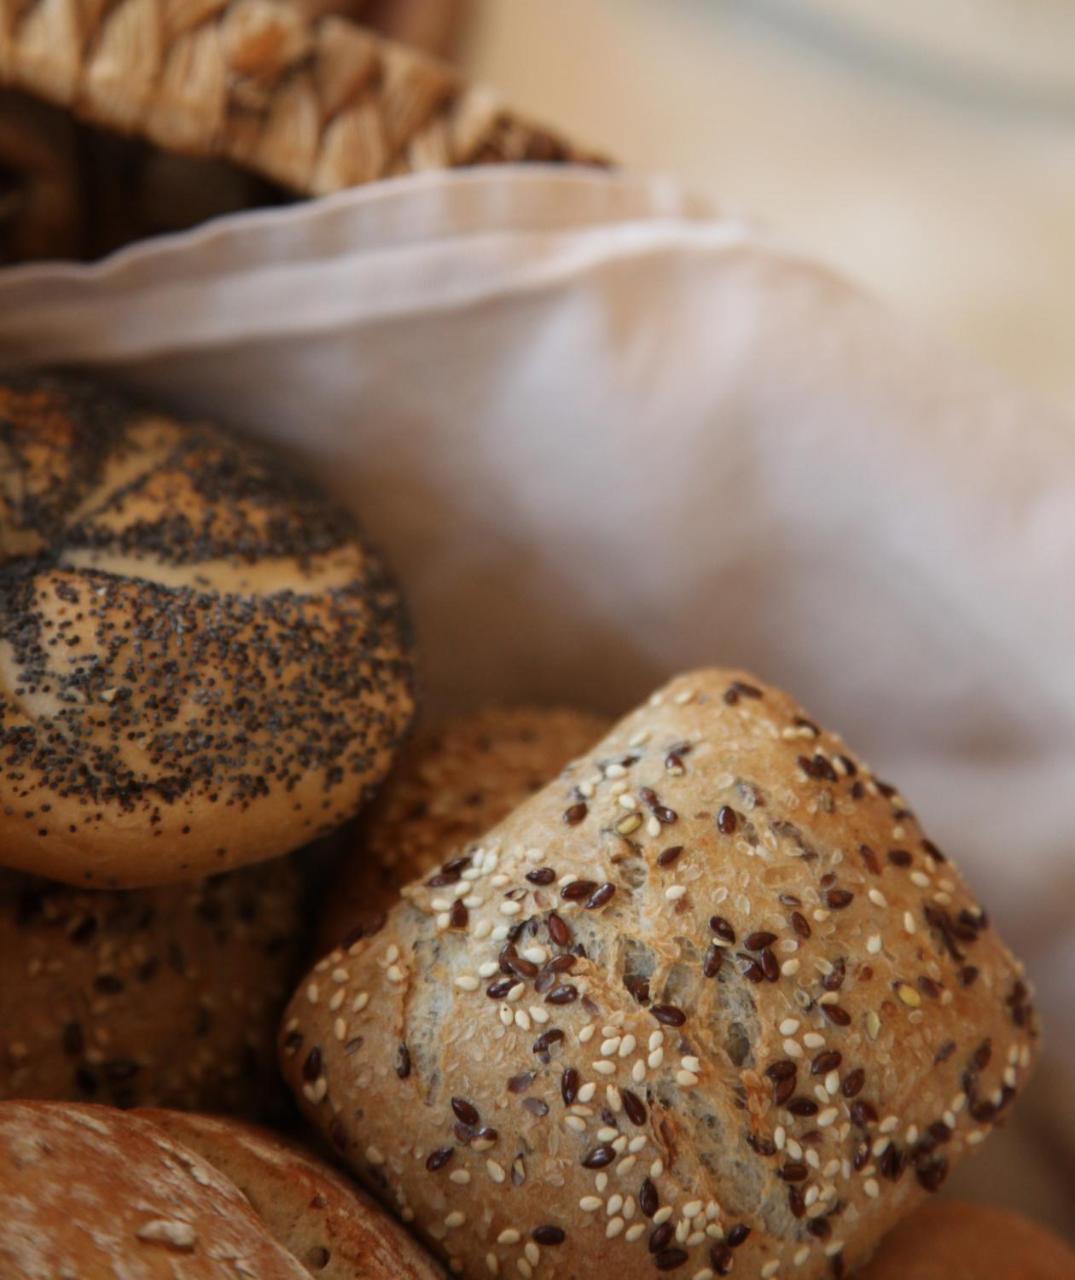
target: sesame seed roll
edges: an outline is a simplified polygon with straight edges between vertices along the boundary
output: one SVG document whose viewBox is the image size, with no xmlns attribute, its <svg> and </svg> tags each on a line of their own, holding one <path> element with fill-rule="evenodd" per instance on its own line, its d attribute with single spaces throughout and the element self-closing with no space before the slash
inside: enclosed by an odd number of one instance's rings
<svg viewBox="0 0 1075 1280">
<path fill-rule="evenodd" d="M 952 863 L 923 833 L 905 799 L 784 694 L 741 672 L 707 669 L 677 678 L 614 727 L 604 740 L 431 880 L 411 884 L 381 930 L 325 957 L 299 986 L 280 1029 L 283 1070 L 306 1114 L 364 1181 L 410 1221 L 441 1258 L 461 1274 L 576 1280 L 593 1275 L 594 1259 L 622 1280 L 668 1274 L 702 1280 L 733 1272 L 743 1280 L 850 1274 L 899 1216 L 943 1185 L 950 1166 L 985 1138 L 1026 1080 L 1038 1029 L 1027 981 Z"/>
<path fill-rule="evenodd" d="M 319 929 L 319 943 L 322 953 L 342 942 L 348 944 L 378 924 L 386 910 L 398 900 L 401 886 L 434 871 L 504 818 L 607 732 L 608 719 L 567 708 L 487 707 L 420 736 L 410 743 L 373 803 L 361 815 L 353 848 L 345 855 L 328 893 Z"/>
<path fill-rule="evenodd" d="M 129 887 L 186 880 L 291 851 L 351 816 L 388 768 L 414 711 L 409 637 L 398 594 L 379 559 L 362 542 L 351 519 L 276 455 L 211 425 L 177 421 L 84 381 L 52 375 L 9 374 L 0 378 L 0 862 L 20 870 L 92 887 Z"/>
</svg>

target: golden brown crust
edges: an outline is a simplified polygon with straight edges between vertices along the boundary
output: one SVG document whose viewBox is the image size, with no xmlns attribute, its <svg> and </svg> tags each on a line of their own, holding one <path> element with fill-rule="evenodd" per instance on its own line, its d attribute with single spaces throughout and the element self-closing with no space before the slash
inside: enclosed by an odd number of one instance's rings
<svg viewBox="0 0 1075 1280">
<path fill-rule="evenodd" d="M 495 825 L 549 781 L 568 762 L 585 751 L 607 731 L 608 719 L 593 714 L 564 708 L 490 707 L 456 720 L 413 741 L 359 823 L 356 846 L 344 860 L 326 899 L 318 936 L 321 952 L 359 936 L 398 900 L 400 888 L 409 881 L 426 875 Z"/>
<path fill-rule="evenodd" d="M 83 890 L 0 870 L 0 1098 L 95 1100 L 121 1106 L 152 1105 L 264 1114 L 281 1094 L 274 1052 L 275 1031 L 304 950 L 304 885 L 295 859 L 285 858 L 191 884 L 120 892 Z"/>
<path fill-rule="evenodd" d="M 211 1165 L 146 1121 L 110 1108 L 9 1100 L 0 1104 L 0 1276 L 29 1280 L 219 1280 L 224 1276 L 257 1280 L 308 1280 L 303 1267 L 272 1239 L 237 1188 Z"/>
<path fill-rule="evenodd" d="M 350 519 L 273 455 L 214 428 L 152 415 L 90 383 L 33 374 L 0 380 L 0 853 L 5 865 L 77 884 L 119 888 L 189 879 L 287 852 L 348 818 L 387 770 L 414 711 L 408 635 L 397 592 L 376 556 L 362 545 Z"/>
<path fill-rule="evenodd" d="M 624 720 L 581 761 L 486 836 L 451 885 L 410 885 L 382 931 L 322 960 L 292 999 L 281 1034 L 284 1071 L 304 1110 L 370 1186 L 403 1211 L 437 1251 L 469 1274 L 582 1277 L 596 1256 L 622 1280 L 734 1270 L 741 1280 L 850 1272 L 898 1217 L 943 1182 L 950 1164 L 985 1137 L 1031 1067 L 1037 1025 L 1023 975 L 953 867 L 923 834 L 903 799 L 781 693 L 738 671 L 704 670 L 678 678 Z"/>
<path fill-rule="evenodd" d="M 138 1114 L 210 1163 L 239 1188 L 271 1235 L 320 1280 L 439 1280 L 443 1273 L 407 1232 L 359 1189 L 303 1149 L 264 1130 L 213 1117 L 149 1109 Z"/>
<path fill-rule="evenodd" d="M 996 1280 L 1075 1280 L 1075 1254 L 1063 1241 L 1019 1214 L 990 1207 L 949 1202 L 923 1204 L 885 1236 L 873 1258 L 859 1274 L 861 1280 Z"/>
</svg>

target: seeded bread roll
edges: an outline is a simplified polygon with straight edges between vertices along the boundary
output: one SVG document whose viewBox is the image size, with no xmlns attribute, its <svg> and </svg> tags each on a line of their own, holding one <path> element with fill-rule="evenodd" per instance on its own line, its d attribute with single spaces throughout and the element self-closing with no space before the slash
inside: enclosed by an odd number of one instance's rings
<svg viewBox="0 0 1075 1280">
<path fill-rule="evenodd" d="M 1063 1241 L 1019 1214 L 985 1206 L 939 1201 L 922 1205 L 885 1237 L 871 1261 L 860 1274 L 860 1280 L 992 1280 L 1075 1280 L 1075 1254 Z"/>
<path fill-rule="evenodd" d="M 81 890 L 11 872 L 0 872 L 0 1097 L 94 1100 L 121 1106 L 145 1104 L 262 1114 L 286 1097 L 276 1068 L 275 1037 L 281 1010 L 294 983 L 303 952 L 304 885 L 294 859 L 286 858 L 190 884 L 120 892 Z"/>
<path fill-rule="evenodd" d="M 299 987 L 280 1033 L 284 1071 L 307 1115 L 366 1182 L 413 1222 L 440 1255 L 465 1274 L 591 1277 L 594 1258 L 621 1280 L 664 1274 L 754 1277 L 842 1275 L 863 1261 L 886 1228 L 944 1180 L 951 1163 L 984 1138 L 1028 1074 L 1037 1032 L 1026 980 L 953 867 L 923 834 L 903 798 L 812 722 L 789 697 L 740 673 L 708 669 L 678 678 L 624 720 L 583 759 L 489 833 L 448 885 L 411 884 L 381 932 L 328 955 Z"/>
<path fill-rule="evenodd" d="M 354 1185 L 300 1147 L 266 1131 L 219 1118 L 150 1109 L 140 1114 L 178 1142 L 194 1151 L 235 1184 L 273 1236 L 314 1275 L 323 1280 L 437 1280 L 443 1273 L 408 1233 Z"/>
<path fill-rule="evenodd" d="M 122 1113 L 101 1107 L 51 1103 L 0 1102 L 0 1275 L 21 1280 L 303 1280 L 437 1280 L 440 1271 L 388 1216 L 316 1159 L 264 1132 L 225 1121 L 165 1112 Z"/>
<path fill-rule="evenodd" d="M 235 1280 L 307 1280 L 307 1271 L 265 1228 L 238 1188 L 212 1165 L 143 1119 L 103 1107 L 53 1103 L 12 1101 L 0 1103 L 0 1276 L 30 1280 Z"/>
<path fill-rule="evenodd" d="M 73 379 L 22 373 L 0 378 L 0 862 L 13 868 L 93 887 L 131 887 L 185 880 L 288 852 L 348 818 L 386 772 L 412 714 L 412 671 L 400 601 L 379 560 L 362 544 L 350 518 L 273 454 L 211 426 L 180 422 Z"/>
<path fill-rule="evenodd" d="M 566 764 L 596 742 L 608 729 L 608 720 L 590 713 L 561 708 L 491 707 L 456 720 L 412 743 L 374 801 L 360 819 L 357 844 L 343 861 L 327 897 L 318 935 L 321 952 L 351 942 L 378 924 L 385 911 L 398 900 L 400 888 L 410 880 L 424 877 L 495 825 L 549 781 Z"/>
</svg>

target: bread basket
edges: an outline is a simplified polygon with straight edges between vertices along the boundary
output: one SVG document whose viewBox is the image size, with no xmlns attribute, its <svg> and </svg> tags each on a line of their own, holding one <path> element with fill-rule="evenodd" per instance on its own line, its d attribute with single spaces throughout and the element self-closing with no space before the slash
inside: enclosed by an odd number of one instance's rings
<svg viewBox="0 0 1075 1280">
<path fill-rule="evenodd" d="M 515 115 L 491 92 L 469 85 L 458 73 L 433 57 L 382 37 L 340 16 L 319 14 L 288 0 L 13 0 L 0 0 L 0 87 L 31 95 L 95 131 L 135 139 L 143 155 L 156 149 L 204 161 L 226 162 L 279 188 L 229 192 L 224 208 L 326 194 L 386 177 L 422 170 L 518 161 L 595 163 L 598 157 L 549 130 Z M 63 134 L 73 128 L 68 118 L 52 120 L 48 128 L 63 140 L 55 147 L 48 136 L 41 149 L 58 160 L 54 174 L 31 169 L 31 178 L 38 187 L 47 180 L 66 204 L 85 202 L 84 182 L 63 169 L 60 151 L 74 146 Z M 145 227 L 97 237 L 88 257 L 146 232 Z M 107 200 L 111 177 L 96 178 L 95 208 Z M 116 172 L 130 168 L 128 151 Z M 70 253 L 60 241 L 58 257 Z"/>
</svg>

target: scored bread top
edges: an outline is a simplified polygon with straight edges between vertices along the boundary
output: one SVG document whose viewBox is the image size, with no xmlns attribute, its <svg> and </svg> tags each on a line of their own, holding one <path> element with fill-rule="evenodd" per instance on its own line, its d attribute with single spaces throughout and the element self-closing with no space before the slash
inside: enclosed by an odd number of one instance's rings
<svg viewBox="0 0 1075 1280">
<path fill-rule="evenodd" d="M 0 377 L 0 863 L 22 870 L 92 887 L 127 887 L 184 880 L 288 852 L 351 816 L 368 790 L 385 775 L 413 712 L 408 630 L 397 592 L 378 558 L 362 543 L 351 518 L 274 454 L 210 425 L 186 423 L 145 409 L 89 382 L 54 375 L 10 374 Z"/>
<path fill-rule="evenodd" d="M 793 699 L 741 672 L 711 669 L 680 676 L 619 723 L 601 743 L 435 878 L 409 886 L 382 931 L 322 959 L 293 997 L 281 1034 L 283 1068 L 303 1108 L 368 1184 L 403 1213 L 452 1266 L 472 1275 L 589 1276 L 595 1257 L 624 1280 L 654 1275 L 769 1277 L 843 1275 L 924 1192 L 938 1189 L 953 1162 L 983 1139 L 1027 1076 L 1038 1031 L 1026 979 L 951 862 L 923 833 L 903 797 L 804 714 Z"/>
</svg>

